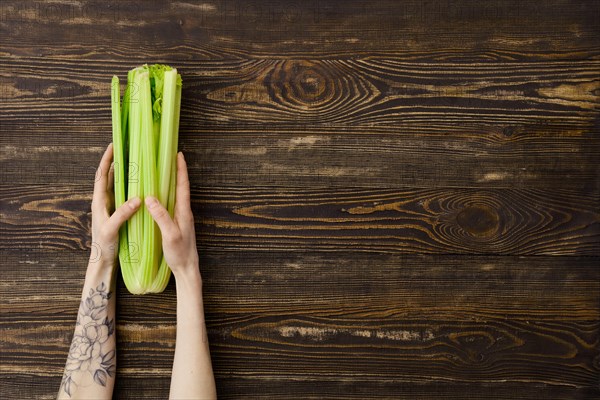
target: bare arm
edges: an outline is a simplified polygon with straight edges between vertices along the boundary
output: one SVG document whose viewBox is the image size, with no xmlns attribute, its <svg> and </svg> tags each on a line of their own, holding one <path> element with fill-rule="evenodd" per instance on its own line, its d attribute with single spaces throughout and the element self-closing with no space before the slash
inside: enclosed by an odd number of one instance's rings
<svg viewBox="0 0 600 400">
<path fill-rule="evenodd" d="M 177 186 L 174 218 L 171 219 L 166 209 L 153 197 L 146 197 L 146 205 L 161 231 L 165 258 L 176 280 L 177 296 L 177 323 L 176 346 L 172 374 L 170 399 L 216 399 L 216 388 L 212 368 L 205 324 L 202 294 L 202 282 L 199 270 L 198 256 L 195 238 L 194 221 L 190 203 L 190 190 L 186 164 L 182 153 L 178 153 L 177 162 Z"/>
<path fill-rule="evenodd" d="M 216 399 L 216 391 L 211 362 L 205 323 L 200 278 L 197 267 L 176 276 L 177 294 L 177 330 L 176 345 L 171 384 L 170 399 Z"/>
<path fill-rule="evenodd" d="M 109 210 L 112 204 L 112 179 L 109 174 L 112 157 L 112 148 L 110 144 L 103 156 L 97 173 L 92 204 L 92 252 L 87 269 L 74 333 L 57 399 L 111 399 L 114 385 L 116 369 L 115 307 L 116 303 L 115 289 L 116 253 L 119 226 L 136 211 L 140 204 L 140 198 L 131 199 L 109 216 Z"/>
</svg>

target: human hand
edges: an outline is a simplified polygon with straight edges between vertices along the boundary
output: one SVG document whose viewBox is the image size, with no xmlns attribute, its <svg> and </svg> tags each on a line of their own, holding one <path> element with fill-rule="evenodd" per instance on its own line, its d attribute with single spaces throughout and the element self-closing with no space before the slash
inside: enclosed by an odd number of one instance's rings
<svg viewBox="0 0 600 400">
<path fill-rule="evenodd" d="M 110 168 L 113 156 L 113 147 L 111 142 L 108 146 L 103 155 L 96 173 L 93 196 L 91 207 L 92 213 L 92 253 L 90 256 L 90 265 L 93 264 L 103 267 L 113 268 L 115 264 L 116 258 L 118 251 L 119 230 L 120 226 L 136 212 L 142 202 L 138 196 L 130 199 L 123 204 L 110 215 L 109 213 L 114 207 L 114 196 L 113 187 L 114 183 L 113 170 Z"/>
<path fill-rule="evenodd" d="M 166 208 L 154 197 L 146 195 L 145 202 L 148 210 L 161 231 L 163 251 L 165 260 L 172 271 L 176 279 L 189 274 L 198 274 L 198 255 L 195 236 L 194 219 L 190 202 L 190 188 L 186 163 L 183 155 L 180 151 L 177 156 L 177 171 L 176 196 L 173 220 L 170 216 Z"/>
</svg>

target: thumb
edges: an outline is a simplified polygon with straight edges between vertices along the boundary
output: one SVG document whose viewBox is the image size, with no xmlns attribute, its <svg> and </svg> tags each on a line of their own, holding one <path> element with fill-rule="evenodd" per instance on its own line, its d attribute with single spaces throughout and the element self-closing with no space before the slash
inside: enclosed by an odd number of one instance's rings
<svg viewBox="0 0 600 400">
<path fill-rule="evenodd" d="M 106 229 L 110 232 L 118 232 L 120 226 L 134 214 L 138 209 L 141 203 L 140 197 L 134 197 L 128 200 L 115 210 L 106 223 L 107 228 Z"/>
<path fill-rule="evenodd" d="M 165 208 L 155 197 L 151 196 L 146 196 L 145 201 L 148 210 L 152 217 L 159 227 L 161 231 L 163 238 L 170 238 L 174 237 L 177 233 L 178 229 L 176 225 Z"/>
</svg>

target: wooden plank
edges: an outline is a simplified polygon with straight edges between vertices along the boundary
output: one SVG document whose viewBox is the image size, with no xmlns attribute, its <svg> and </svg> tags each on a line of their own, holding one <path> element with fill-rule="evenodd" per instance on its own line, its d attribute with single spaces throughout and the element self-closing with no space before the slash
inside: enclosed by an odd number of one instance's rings
<svg viewBox="0 0 600 400">
<path fill-rule="evenodd" d="M 471 386 L 477 399 L 498 387 L 498 399 L 518 387 L 519 382 L 528 382 L 527 390 L 563 396 L 592 393 L 600 369 L 596 361 L 600 355 L 597 345 L 600 332 L 600 271 L 597 257 L 512 257 L 404 255 L 326 252 L 316 251 L 309 255 L 283 251 L 205 251 L 200 253 L 208 331 L 217 379 L 224 395 L 246 397 L 262 384 L 275 394 L 288 383 L 295 385 L 297 396 L 324 394 L 343 399 L 345 393 L 360 393 L 363 381 L 386 389 L 386 393 L 430 392 L 435 387 L 457 396 Z M 35 263 L 23 263 L 23 253 L 4 251 L 3 260 L 19 267 L 9 271 L 0 284 L 1 297 L 8 298 L 9 309 L 0 318 L 4 354 L 12 360 L 5 372 L 11 374 L 34 374 L 58 385 L 63 353 L 67 351 L 76 313 L 85 265 L 71 263 L 85 252 L 48 252 Z M 129 379 L 153 376 L 165 384 L 170 373 L 175 335 L 175 297 L 173 281 L 161 295 L 136 296 L 128 294 L 121 279 L 118 285 L 118 313 L 119 367 L 127 387 Z M 52 282 L 61 276 L 60 290 Z M 12 290 L 13 285 L 19 285 L 19 296 Z"/>
<path fill-rule="evenodd" d="M 496 126 L 462 128 L 461 132 L 447 133 L 440 132 L 416 133 L 413 128 L 393 129 L 330 128 L 274 129 L 269 132 L 256 128 L 227 133 L 214 129 L 195 129 L 182 134 L 180 149 L 186 154 L 192 186 L 199 190 L 204 186 L 266 186 L 285 189 L 290 186 L 327 186 L 335 190 L 342 190 L 348 186 L 377 189 L 400 187 L 427 188 L 469 187 L 476 188 L 528 188 L 549 189 L 557 187 L 593 195 L 600 192 L 600 168 L 596 160 L 600 158 L 600 140 L 588 136 L 560 138 L 522 135 L 511 137 L 499 132 Z M 54 185 L 91 184 L 102 152 L 111 139 L 108 128 L 93 133 L 81 131 L 64 136 L 23 132 L 23 139 L 4 140 L 0 153 L 0 179 L 6 184 L 31 185 L 50 183 Z"/>
<path fill-rule="evenodd" d="M 340 1 L 309 0 L 305 2 L 261 0 L 249 2 L 218 0 L 199 3 L 190 1 L 169 2 L 140 0 L 127 2 L 83 1 L 79 3 L 5 0 L 2 4 L 3 36 L 9 53 L 13 55 L 49 55 L 62 51 L 69 55 L 92 53 L 99 59 L 112 59 L 118 56 L 141 60 L 153 52 L 165 59 L 172 59 L 192 53 L 197 60 L 253 54 L 268 57 L 275 55 L 298 56 L 314 55 L 332 57 L 405 52 L 416 58 L 432 56 L 441 60 L 477 60 L 562 57 L 568 59 L 600 56 L 598 25 L 600 7 L 597 2 L 570 0 L 550 0 L 542 3 L 513 0 L 497 0 L 492 3 L 473 0 L 423 2 L 418 0 L 365 2 L 360 0 Z"/>
<path fill-rule="evenodd" d="M 392 381 L 373 381 L 356 379 L 351 382 L 340 379 L 329 379 L 322 377 L 318 380 L 293 381 L 285 378 L 269 377 L 262 379 L 228 378 L 218 378 L 218 399 L 238 399 L 242 398 L 263 399 L 288 399 L 297 400 L 301 395 L 303 399 L 391 399 L 407 399 L 428 400 L 434 398 L 441 398 L 449 400 L 491 400 L 510 399 L 535 400 L 551 398 L 558 400 L 587 400 L 598 396 L 598 390 L 587 388 L 559 387 L 545 384 L 493 383 L 476 383 L 462 384 L 439 382 L 434 383 L 404 382 L 398 384 Z M 126 375 L 120 371 L 115 386 L 115 391 L 122 398 L 130 399 L 161 400 L 168 398 L 170 378 L 158 376 L 147 377 Z M 0 375 L 0 387 L 6 387 L 5 394 L 10 398 L 20 398 L 32 396 L 37 399 L 55 399 L 55 394 L 48 389 L 56 385 L 60 378 L 21 374 Z"/>
<path fill-rule="evenodd" d="M 400 384 L 393 381 L 376 381 L 362 380 L 348 381 L 323 377 L 318 380 L 308 380 L 309 385 L 298 381 L 267 379 L 257 382 L 246 380 L 224 379 L 220 380 L 224 388 L 219 394 L 220 398 L 233 399 L 239 399 L 249 393 L 258 393 L 256 398 L 269 399 L 297 399 L 299 395 L 307 399 L 364 399 L 368 398 L 379 399 L 416 399 L 420 400 L 439 399 L 457 400 L 472 399 L 486 400 L 491 399 L 525 399 L 537 400 L 542 398 L 563 399 L 589 399 L 598 395 L 598 390 L 587 388 L 560 387 L 544 384 L 531 384 L 495 383 L 477 382 L 466 384 L 439 382 L 404 382 Z"/>
<path fill-rule="evenodd" d="M 333 302 L 359 315 L 369 313 L 368 304 L 375 305 L 373 295 L 381 303 L 390 302 L 399 304 L 403 312 L 409 312 L 412 306 L 435 310 L 451 310 L 456 302 L 471 313 L 509 313 L 523 323 L 532 313 L 548 318 L 555 317 L 573 320 L 593 320 L 597 315 L 599 292 L 597 257 L 543 256 L 538 257 L 474 255 L 451 255 L 368 253 L 350 249 L 344 252 L 317 250 L 310 253 L 271 249 L 270 251 L 201 248 L 199 253 L 208 310 L 216 316 L 237 312 L 268 314 L 270 310 L 276 314 L 293 307 L 307 314 L 316 308 L 324 308 Z M 1 251 L 3 265 L 16 266 L 4 271 L 4 282 L 0 283 L 1 295 L 20 306 L 4 308 L 2 317 L 10 321 L 14 313 L 25 313 L 35 321 L 39 315 L 54 314 L 57 322 L 64 323 L 75 319 L 89 253 L 85 250 L 35 250 L 25 252 L 15 249 Z M 162 324 L 174 322 L 175 302 L 174 285 L 172 280 L 164 294 L 137 296 L 129 294 L 120 281 L 119 292 L 124 308 L 119 307 L 119 316 L 135 323 L 148 322 Z M 492 289 L 503 292 L 494 297 L 488 291 Z M 547 290 L 548 285 L 556 285 L 556 290 Z M 71 310 L 68 314 L 60 315 L 61 310 Z M 55 292 L 58 286 L 66 288 Z M 290 296 L 296 299 L 292 305 Z M 353 302 L 348 302 L 351 293 Z"/>
<path fill-rule="evenodd" d="M 333 249 L 341 252 L 353 249 L 368 252 L 381 251 L 407 253 L 540 255 L 600 255 L 600 197 L 597 193 L 590 195 L 565 190 L 507 189 L 369 189 L 351 188 L 335 191 L 325 188 L 237 188 L 193 187 L 192 199 L 197 225 L 198 242 L 205 248 L 274 249 L 297 251 L 311 251 L 315 249 Z M 16 186 L 0 186 L 0 196 L 4 217 L 0 225 L 4 240 L 0 245 L 4 249 L 90 249 L 89 237 L 91 189 L 86 186 L 73 185 L 58 187 L 44 185 Z"/>
<path fill-rule="evenodd" d="M 598 104 L 600 61 L 472 64 L 440 64 L 406 63 L 398 59 L 367 58 L 354 60 L 266 60 L 226 61 L 207 65 L 188 62 L 182 66 L 185 82 L 180 147 L 188 153 L 192 180 L 214 185 L 304 185 L 314 183 L 345 187 L 350 178 L 355 186 L 468 187 L 563 187 L 584 190 L 600 190 L 600 169 L 595 161 L 600 155 Z M 69 183 L 92 180 L 97 161 L 90 154 L 100 153 L 111 137 L 108 84 L 111 75 L 120 71 L 122 76 L 131 65 L 105 65 L 97 61 L 82 62 L 49 57 L 6 61 L 12 67 L 1 74 L 4 100 L 1 106 L 3 130 L 19 133 L 0 137 L 0 168 L 3 182 L 36 183 L 46 182 Z"/>
<path fill-rule="evenodd" d="M 545 134 L 557 133 L 553 129 L 563 128 L 562 135 L 575 136 L 584 127 L 591 127 L 597 114 L 600 60 L 550 60 L 533 62 L 437 63 L 407 61 L 400 56 L 370 57 L 347 59 L 319 59 L 249 58 L 241 60 L 220 60 L 208 63 L 189 61 L 174 64 L 181 72 L 184 80 L 182 116 L 205 126 L 234 127 L 262 126 L 267 123 L 277 126 L 320 126 L 343 125 L 373 127 L 388 126 L 401 127 L 426 121 L 437 127 L 454 127 L 458 124 L 528 124 L 551 126 Z M 123 80 L 123 92 L 127 70 L 137 65 L 120 61 L 107 63 L 83 56 L 75 60 L 55 57 L 3 57 L 5 64 L 1 76 L 3 102 L 1 109 L 5 115 L 6 127 L 44 123 L 50 127 L 72 120 L 73 114 L 81 113 L 80 123 L 97 122 L 99 116 L 110 116 L 110 78 L 116 74 Z M 39 114 L 36 120 L 27 119 L 32 112 Z M 42 117 L 52 115 L 52 120 L 46 121 Z"/>
</svg>

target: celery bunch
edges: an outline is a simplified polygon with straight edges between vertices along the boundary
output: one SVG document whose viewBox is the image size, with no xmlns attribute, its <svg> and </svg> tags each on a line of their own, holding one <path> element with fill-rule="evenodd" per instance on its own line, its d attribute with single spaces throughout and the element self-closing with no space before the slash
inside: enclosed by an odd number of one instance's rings
<svg viewBox="0 0 600 400">
<path fill-rule="evenodd" d="M 119 247 L 118 251 L 122 274 L 127 288 L 132 294 L 158 293 L 164 290 L 170 278 L 170 269 L 163 258 L 160 231 L 143 202 L 145 197 L 149 195 L 156 197 L 167 208 L 172 218 L 175 201 L 176 162 L 181 94 L 181 77 L 174 68 L 159 64 L 150 66 L 146 65 L 128 71 L 127 86 L 121 104 L 119 80 L 115 75 L 112 79 L 112 124 L 113 130 L 115 207 L 120 207 L 127 199 L 138 196 L 142 199 L 142 206 L 122 227 L 119 234 Z"/>
</svg>

